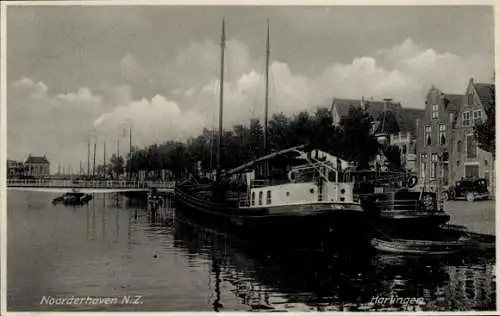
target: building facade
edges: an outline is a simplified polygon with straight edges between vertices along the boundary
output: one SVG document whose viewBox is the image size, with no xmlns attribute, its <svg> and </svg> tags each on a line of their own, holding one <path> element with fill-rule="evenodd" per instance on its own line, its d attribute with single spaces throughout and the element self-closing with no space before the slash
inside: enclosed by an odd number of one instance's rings
<svg viewBox="0 0 500 316">
<path fill-rule="evenodd" d="M 487 83 L 476 83 L 471 79 L 467 87 L 465 96 L 458 113 L 458 123 L 455 130 L 456 138 L 456 148 L 454 162 L 457 166 L 456 170 L 457 180 L 461 178 L 485 178 L 490 186 L 490 192 L 494 181 L 494 163 L 492 154 L 483 150 L 478 147 L 474 134 L 474 127 L 476 123 L 485 121 L 487 118 L 487 114 L 486 110 L 491 106 L 494 86 Z"/>
<path fill-rule="evenodd" d="M 26 176 L 35 177 L 42 177 L 50 175 L 50 164 L 48 160 L 45 155 L 43 156 L 33 156 L 29 155 L 24 164 L 25 168 L 25 174 Z"/>
<path fill-rule="evenodd" d="M 7 177 L 10 178 L 16 178 L 22 176 L 24 172 L 24 166 L 22 162 L 20 162 L 13 160 L 8 159 L 7 162 Z"/>
<path fill-rule="evenodd" d="M 475 83 L 471 78 L 464 94 L 446 94 L 435 87 L 431 88 L 426 97 L 424 118 L 422 124 L 422 128 L 418 130 L 417 145 L 417 166 L 420 182 L 429 184 L 433 187 L 450 185 L 463 178 L 476 178 L 483 177 L 487 179 L 489 186 L 492 182 L 493 170 L 493 159 L 492 154 L 481 150 L 477 145 L 474 135 L 474 127 L 475 123 L 486 119 L 486 104 L 491 97 L 490 84 Z"/>
</svg>

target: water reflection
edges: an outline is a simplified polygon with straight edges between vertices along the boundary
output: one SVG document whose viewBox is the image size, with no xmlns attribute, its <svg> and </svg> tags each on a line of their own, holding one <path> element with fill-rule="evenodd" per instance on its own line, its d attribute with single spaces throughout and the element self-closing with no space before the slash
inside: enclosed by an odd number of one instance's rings
<svg viewBox="0 0 500 316">
<path fill-rule="evenodd" d="M 193 222 L 176 213 L 173 201 L 167 199 L 162 207 L 152 212 L 143 201 L 116 195 L 97 196 L 89 205 L 75 208 L 55 207 L 50 204 L 51 196 L 40 193 L 9 193 L 8 216 L 8 310 L 100 310 L 239 311 L 254 311 L 285 310 L 289 311 L 408 310 L 495 310 L 495 295 L 494 259 L 486 257 L 454 258 L 427 260 L 378 254 L 369 247 L 340 252 L 288 247 L 256 247 L 250 243 L 230 238 L 224 231 Z M 142 306 L 121 305 L 103 306 L 42 306 L 39 299 L 44 295 L 64 296 L 73 295 L 116 296 L 125 295 L 143 295 L 145 300 Z M 375 305 L 372 297 L 423 297 L 426 305 Z"/>
<path fill-rule="evenodd" d="M 492 258 L 474 258 L 467 260 L 461 257 L 436 258 L 408 257 L 380 254 L 368 249 L 354 249 L 350 252 L 321 251 L 300 249 L 295 251 L 288 248 L 256 248 L 242 242 L 233 240 L 223 232 L 211 230 L 178 215 L 176 220 L 175 239 L 175 246 L 184 248 L 192 255 L 196 254 L 210 258 L 217 267 L 214 273 L 221 270 L 221 283 L 228 282 L 233 286 L 232 292 L 239 298 L 241 303 L 249 306 L 253 310 L 293 310 L 336 311 L 359 310 L 377 311 L 460 310 L 495 310 L 495 297 Z M 377 304 L 372 300 L 377 297 L 388 298 L 394 297 L 422 299 L 420 304 L 403 306 L 396 304 Z"/>
</svg>

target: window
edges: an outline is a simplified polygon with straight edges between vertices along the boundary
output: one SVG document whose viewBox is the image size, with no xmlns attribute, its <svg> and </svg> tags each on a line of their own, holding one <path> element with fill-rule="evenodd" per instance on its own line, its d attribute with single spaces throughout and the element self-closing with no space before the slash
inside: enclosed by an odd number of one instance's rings
<svg viewBox="0 0 500 316">
<path fill-rule="evenodd" d="M 266 204 L 271 204 L 271 192 L 272 191 L 268 190 L 266 196 Z"/>
<path fill-rule="evenodd" d="M 489 171 L 484 171 L 484 177 L 486 181 L 486 184 L 488 187 L 490 182 Z"/>
<path fill-rule="evenodd" d="M 471 113 L 468 111 L 462 113 L 463 117 L 462 118 L 462 125 L 463 127 L 467 127 L 471 125 Z"/>
<path fill-rule="evenodd" d="M 446 126 L 444 124 L 440 124 L 439 127 L 439 140 L 441 145 L 445 145 L 446 143 Z"/>
<path fill-rule="evenodd" d="M 431 178 L 436 178 L 436 173 L 438 162 L 438 158 L 437 154 L 433 153 L 431 156 Z"/>
<path fill-rule="evenodd" d="M 254 206 L 255 204 L 255 192 L 252 192 L 251 195 L 251 205 Z"/>
<path fill-rule="evenodd" d="M 261 190 L 259 193 L 259 205 L 262 205 L 263 193 Z"/>
<path fill-rule="evenodd" d="M 435 105 L 432 105 L 432 119 L 437 119 L 439 116 L 439 109 L 437 104 L 433 104 Z"/>
<path fill-rule="evenodd" d="M 476 110 L 474 111 L 473 112 L 473 124 L 481 123 L 481 110 Z"/>
<path fill-rule="evenodd" d="M 473 93 L 469 93 L 468 96 L 468 105 L 472 105 L 473 103 Z"/>
<path fill-rule="evenodd" d="M 443 182 L 444 185 L 448 185 L 450 183 L 448 182 L 449 168 L 448 163 L 445 163 L 442 165 L 441 174 Z"/>
<path fill-rule="evenodd" d="M 424 137 L 425 143 L 428 147 L 429 146 L 432 144 L 431 134 L 432 130 L 432 127 L 430 126 L 425 126 L 425 135 Z"/>
<path fill-rule="evenodd" d="M 457 143 L 457 152 L 460 153 L 462 152 L 462 141 L 459 140 Z"/>
<path fill-rule="evenodd" d="M 474 135 L 470 134 L 468 135 L 466 135 L 466 144 L 467 158 L 469 159 L 473 159 L 477 157 L 477 146 L 476 144 Z"/>
<path fill-rule="evenodd" d="M 420 157 L 420 166 L 421 178 L 425 178 L 426 177 L 427 161 L 427 154 L 421 154 Z"/>
</svg>

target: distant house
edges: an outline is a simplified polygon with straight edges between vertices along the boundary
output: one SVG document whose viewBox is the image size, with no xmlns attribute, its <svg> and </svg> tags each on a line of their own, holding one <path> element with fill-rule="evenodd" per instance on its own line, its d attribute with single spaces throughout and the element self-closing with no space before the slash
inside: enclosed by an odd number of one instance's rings
<svg viewBox="0 0 500 316">
<path fill-rule="evenodd" d="M 379 141 L 388 145 L 398 146 L 401 153 L 401 159 L 406 168 L 415 171 L 416 169 L 416 150 L 415 143 L 418 133 L 419 125 L 424 116 L 425 110 L 421 109 L 407 108 L 403 107 L 400 102 L 395 102 L 390 99 L 380 101 L 374 100 L 339 99 L 334 98 L 331 109 L 334 125 L 339 125 L 343 117 L 348 116 L 350 108 L 362 108 L 367 112 L 372 121 L 372 131 Z"/>
<path fill-rule="evenodd" d="M 33 156 L 29 155 L 24 164 L 25 168 L 25 175 L 33 177 L 41 177 L 50 175 L 50 164 L 48 160 L 45 155 L 43 156 Z"/>
<path fill-rule="evenodd" d="M 13 160 L 8 159 L 7 162 L 7 177 L 10 178 L 14 178 L 19 177 L 23 174 L 24 166 L 22 162 L 20 162 Z"/>
</svg>

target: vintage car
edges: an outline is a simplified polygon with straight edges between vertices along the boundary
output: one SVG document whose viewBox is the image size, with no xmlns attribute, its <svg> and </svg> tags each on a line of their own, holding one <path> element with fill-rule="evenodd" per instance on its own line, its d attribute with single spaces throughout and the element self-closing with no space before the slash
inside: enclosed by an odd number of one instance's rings
<svg viewBox="0 0 500 316">
<path fill-rule="evenodd" d="M 489 192 L 487 186 L 487 181 L 483 177 L 478 179 L 467 179 L 458 181 L 447 189 L 443 191 L 443 199 L 448 200 L 465 199 L 470 202 L 475 201 L 473 200 L 488 199 L 489 197 Z"/>
</svg>

